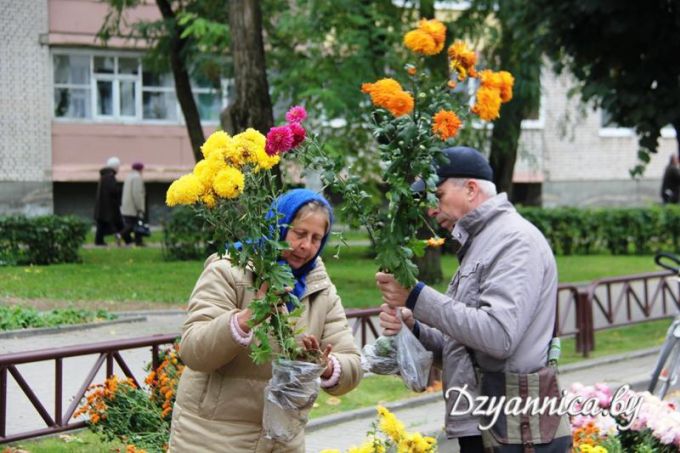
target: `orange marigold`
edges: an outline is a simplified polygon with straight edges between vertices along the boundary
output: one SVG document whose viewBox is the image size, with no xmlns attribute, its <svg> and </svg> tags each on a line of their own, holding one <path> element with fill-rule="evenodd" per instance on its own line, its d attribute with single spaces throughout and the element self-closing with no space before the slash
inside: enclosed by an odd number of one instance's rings
<svg viewBox="0 0 680 453">
<path fill-rule="evenodd" d="M 412 30 L 405 34 L 403 41 L 405 46 L 410 50 L 416 53 L 428 56 L 434 55 L 438 53 L 437 48 L 437 44 L 434 38 L 429 34 L 419 29 Z"/>
<path fill-rule="evenodd" d="M 442 109 L 434 115 L 432 127 L 433 132 L 442 140 L 447 140 L 447 139 L 455 136 L 460 128 L 462 123 L 460 119 L 455 112 Z"/>
<path fill-rule="evenodd" d="M 506 103 L 512 99 L 512 91 L 514 83 L 514 77 L 507 71 L 494 72 L 490 70 L 484 70 L 479 73 L 479 76 L 481 86 L 495 89 L 499 91 L 501 102 Z"/>
<path fill-rule="evenodd" d="M 489 87 L 481 86 L 476 93 L 476 102 L 472 107 L 471 111 L 476 114 L 482 119 L 486 121 L 491 121 L 499 117 L 501 99 L 499 90 Z"/>
</svg>

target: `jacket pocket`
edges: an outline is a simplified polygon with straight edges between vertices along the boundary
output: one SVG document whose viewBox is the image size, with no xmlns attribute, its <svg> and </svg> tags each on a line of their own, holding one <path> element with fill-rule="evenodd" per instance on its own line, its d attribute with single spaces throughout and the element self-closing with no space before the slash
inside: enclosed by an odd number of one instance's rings
<svg viewBox="0 0 680 453">
<path fill-rule="evenodd" d="M 455 298 L 461 300 L 468 306 L 473 307 L 479 307 L 480 286 L 481 262 L 477 262 L 470 265 L 465 266 L 459 270 L 458 279 L 458 285 Z"/>
</svg>

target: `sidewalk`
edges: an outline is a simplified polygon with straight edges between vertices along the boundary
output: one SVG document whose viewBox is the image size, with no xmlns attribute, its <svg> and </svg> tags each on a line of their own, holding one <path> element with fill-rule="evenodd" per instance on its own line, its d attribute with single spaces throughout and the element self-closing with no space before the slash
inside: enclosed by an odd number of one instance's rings
<svg viewBox="0 0 680 453">
<path fill-rule="evenodd" d="M 185 312 L 177 311 L 154 311 L 127 313 L 137 319 L 133 322 L 103 325 L 95 327 L 15 338 L 4 335 L 0 341 L 0 354 L 135 337 L 180 332 L 185 316 Z M 605 382 L 615 387 L 628 383 L 639 389 L 643 389 L 655 364 L 658 348 L 565 365 L 561 369 L 561 385 L 566 388 L 576 381 L 585 384 Z M 315 419 L 308 423 L 306 441 L 308 452 L 316 453 L 326 448 L 335 448 L 343 451 L 352 446 L 361 444 L 375 417 L 374 404 L 369 407 Z M 386 404 L 406 425 L 408 430 L 418 431 L 430 434 L 442 432 L 445 409 L 441 393 L 437 393 Z M 10 433 L 44 427 L 44 424 L 11 377 L 7 383 L 8 396 L 7 407 L 8 411 L 7 432 Z M 54 381 L 54 367 L 52 361 L 18 366 L 26 380 L 50 409 L 54 407 L 52 386 Z M 65 359 L 64 365 L 64 395 L 74 394 L 83 377 L 94 361 L 94 357 Z M 145 372 L 143 368 L 150 358 L 149 351 L 142 349 L 124 352 L 123 356 L 135 375 L 143 378 Z M 439 451 L 443 453 L 456 452 L 456 444 L 442 442 Z M 96 382 L 103 381 L 103 371 L 95 378 Z"/>
<path fill-rule="evenodd" d="M 560 382 L 563 388 L 568 388 L 572 383 L 592 384 L 604 382 L 615 388 L 628 383 L 635 389 L 640 390 L 645 389 L 657 358 L 658 348 L 650 349 L 585 361 L 561 367 Z M 317 453 L 325 448 L 335 448 L 344 451 L 352 446 L 359 446 L 364 439 L 366 433 L 375 419 L 376 410 L 372 407 L 313 420 L 308 425 L 306 431 L 306 445 L 308 453 Z M 441 433 L 445 411 L 443 396 L 437 393 L 385 405 L 406 425 L 406 429 L 431 434 Z M 439 453 L 454 453 L 458 451 L 456 443 L 440 439 Z"/>
</svg>

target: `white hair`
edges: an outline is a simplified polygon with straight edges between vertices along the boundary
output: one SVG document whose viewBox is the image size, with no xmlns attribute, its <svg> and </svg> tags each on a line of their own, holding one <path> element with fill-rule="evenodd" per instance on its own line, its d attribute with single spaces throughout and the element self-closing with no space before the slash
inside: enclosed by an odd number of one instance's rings
<svg viewBox="0 0 680 453">
<path fill-rule="evenodd" d="M 479 187 L 481 193 L 487 197 L 493 197 L 497 195 L 497 189 L 495 184 L 491 181 L 473 178 L 448 178 L 452 180 L 455 185 L 461 187 L 465 185 L 470 179 L 474 179 Z"/>
</svg>

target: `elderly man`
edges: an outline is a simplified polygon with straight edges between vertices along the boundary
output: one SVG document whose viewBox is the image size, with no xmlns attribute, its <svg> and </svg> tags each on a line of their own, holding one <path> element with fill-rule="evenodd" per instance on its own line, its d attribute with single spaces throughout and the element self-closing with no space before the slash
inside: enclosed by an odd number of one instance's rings
<svg viewBox="0 0 680 453">
<path fill-rule="evenodd" d="M 550 248 L 540 231 L 517 213 L 505 194 L 496 195 L 492 169 L 486 160 L 477 150 L 465 146 L 444 149 L 447 162 L 436 166 L 438 207 L 429 209 L 428 214 L 444 229 L 450 232 L 456 244 L 460 266 L 445 295 L 419 281 L 413 288 L 403 288 L 390 273 L 376 273 L 376 281 L 385 302 L 380 318 L 385 335 L 394 334 L 401 328 L 395 309 L 401 309 L 404 322 L 441 363 L 443 372 L 444 395 L 447 401 L 446 437 L 458 439 L 462 452 L 564 452 L 570 450 L 571 440 L 567 418 L 558 416 L 503 416 L 489 429 L 480 429 L 488 420 L 464 411 L 467 403 L 475 404 L 476 396 L 535 396 L 531 389 L 550 388 L 552 393 L 540 395 L 560 397 L 554 369 L 546 366 L 555 318 L 557 281 L 556 263 Z M 412 187 L 417 193 L 425 190 L 424 181 L 417 181 Z"/>
</svg>

